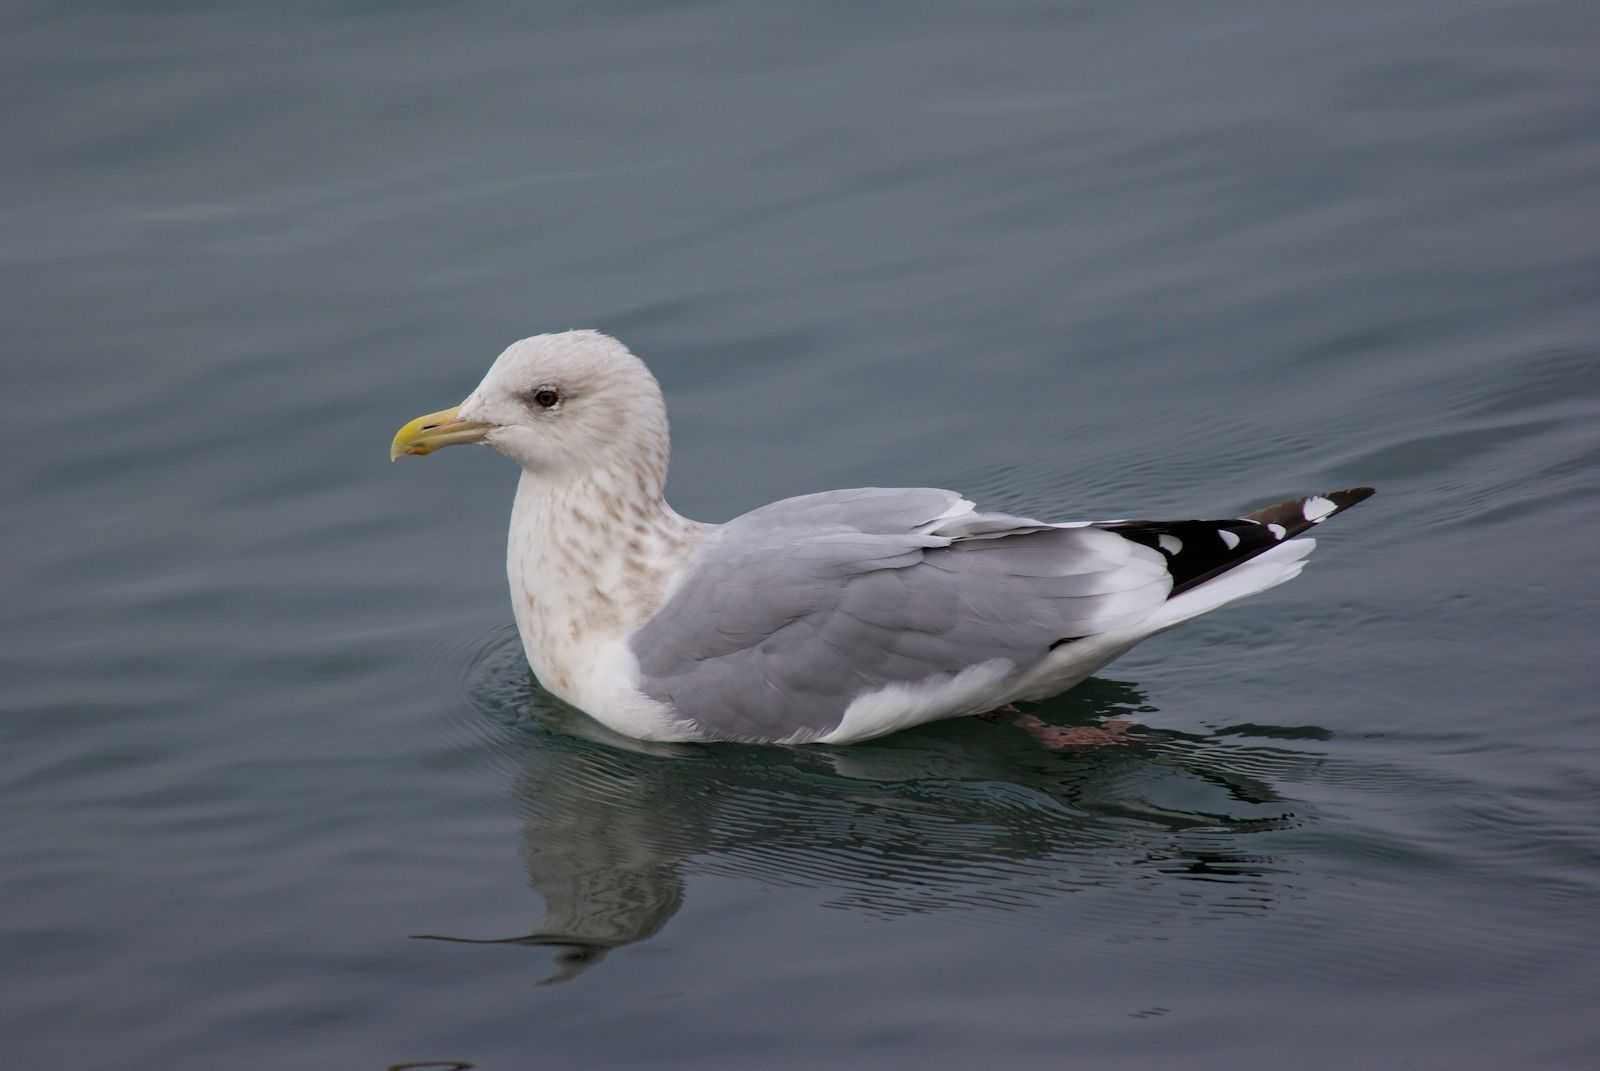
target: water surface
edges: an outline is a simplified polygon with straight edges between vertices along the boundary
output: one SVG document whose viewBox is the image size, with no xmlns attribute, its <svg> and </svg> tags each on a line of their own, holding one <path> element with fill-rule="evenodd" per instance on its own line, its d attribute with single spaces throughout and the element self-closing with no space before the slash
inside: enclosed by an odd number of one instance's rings
<svg viewBox="0 0 1600 1071">
<path fill-rule="evenodd" d="M 68 1068 L 383 1067 L 415 1060 L 516 1067 L 1581 1066 L 1595 1046 L 1600 897 L 1596 522 L 1600 522 L 1600 25 L 1584 2 L 1284 4 L 550 5 L 518 16 L 455 4 L 203 8 L 182 4 L 21 5 L 0 19 L 0 57 L 11 76 L 0 184 L 0 276 L 8 314 L 4 640 L 0 1035 L 15 1062 Z M 1293 494 L 1370 481 L 1382 494 L 1332 525 L 1297 582 L 1153 640 L 1037 714 L 1061 725 L 1131 719 L 1128 747 L 1051 755 L 1004 725 L 946 723 L 850 750 L 654 747 L 617 740 L 536 688 L 510 631 L 501 546 L 515 473 L 484 450 L 389 467 L 384 448 L 400 421 L 459 400 L 510 339 L 577 325 L 609 329 L 650 360 L 668 392 L 677 440 L 671 496 L 685 514 L 717 521 L 782 495 L 858 484 L 932 484 L 1047 517 L 1227 515 Z"/>
</svg>

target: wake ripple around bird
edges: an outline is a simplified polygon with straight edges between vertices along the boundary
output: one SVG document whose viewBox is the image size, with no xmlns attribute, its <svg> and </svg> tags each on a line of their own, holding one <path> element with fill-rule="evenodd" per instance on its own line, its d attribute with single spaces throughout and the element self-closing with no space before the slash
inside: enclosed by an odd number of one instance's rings
<svg viewBox="0 0 1600 1071">
<path fill-rule="evenodd" d="M 463 673 L 481 735 L 511 774 L 529 880 L 545 901 L 545 917 L 529 934 L 471 939 L 567 949 L 556 978 L 570 977 L 614 948 L 653 936 L 682 908 L 700 874 L 740 879 L 766 886 L 813 891 L 825 906 L 882 918 L 946 911 L 973 912 L 992 921 L 1073 895 L 1084 919 L 1183 918 L 1193 923 L 1241 913 L 1268 912 L 1294 889 L 1297 864 L 1293 841 L 1315 822 L 1314 809 L 1281 793 L 1277 783 L 1310 778 L 1327 757 L 1290 745 L 1327 736 L 1323 729 L 1243 725 L 1203 737 L 1134 725 L 1127 744 L 1078 753 L 1046 752 L 1016 728 L 973 719 L 935 725 L 850 749 L 656 745 L 618 738 L 542 691 L 529 675 L 514 633 L 501 630 L 474 652 Z M 1136 685 L 1096 679 L 1035 711 L 1053 723 L 1084 723 L 1151 712 Z"/>
</svg>

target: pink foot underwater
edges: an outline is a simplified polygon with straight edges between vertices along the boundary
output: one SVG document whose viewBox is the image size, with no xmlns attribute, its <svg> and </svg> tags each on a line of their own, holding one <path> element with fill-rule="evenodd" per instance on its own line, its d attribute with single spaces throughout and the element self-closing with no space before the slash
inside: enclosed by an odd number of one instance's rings
<svg viewBox="0 0 1600 1071">
<path fill-rule="evenodd" d="M 1012 720 L 1012 724 L 1025 731 L 1044 747 L 1051 750 L 1086 750 L 1109 746 L 1123 746 L 1133 742 L 1127 731 L 1135 724 L 1130 719 L 1116 718 L 1108 719 L 1099 726 L 1058 726 L 1049 724 L 1030 714 L 1019 713 Z"/>
</svg>

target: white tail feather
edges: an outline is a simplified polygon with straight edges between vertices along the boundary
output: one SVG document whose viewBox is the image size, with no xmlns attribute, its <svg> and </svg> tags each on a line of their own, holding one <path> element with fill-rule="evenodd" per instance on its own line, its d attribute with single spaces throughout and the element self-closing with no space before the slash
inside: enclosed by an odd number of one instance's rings
<svg viewBox="0 0 1600 1071">
<path fill-rule="evenodd" d="M 1305 538 L 1288 541 L 1229 571 L 1163 603 L 1147 617 L 1131 625 L 1064 644 L 1017 682 L 1009 698 L 1024 700 L 1044 699 L 1076 684 L 1150 636 L 1236 600 L 1264 591 L 1297 577 L 1316 544 L 1315 539 Z"/>
<path fill-rule="evenodd" d="M 1315 548 L 1317 542 L 1309 537 L 1288 541 L 1227 572 L 1165 602 L 1135 627 L 1141 634 L 1150 635 L 1239 599 L 1270 589 L 1299 575 L 1304 566 L 1304 560 Z"/>
</svg>

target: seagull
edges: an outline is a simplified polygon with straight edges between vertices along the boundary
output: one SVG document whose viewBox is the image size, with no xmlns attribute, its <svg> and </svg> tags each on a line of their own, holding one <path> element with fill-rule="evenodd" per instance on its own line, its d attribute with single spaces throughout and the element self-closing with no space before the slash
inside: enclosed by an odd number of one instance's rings
<svg viewBox="0 0 1600 1071">
<path fill-rule="evenodd" d="M 510 345 L 461 405 L 410 420 L 392 438 L 390 460 L 469 442 L 487 445 L 521 466 L 509 528 L 506 565 L 514 615 L 527 660 L 543 687 L 614 731 L 637 740 L 848 745 L 941 719 L 985 714 L 1062 693 L 1155 633 L 1297 577 L 1316 542 L 1301 535 L 1375 493 L 1366 487 L 1310 495 L 1223 520 L 1049 522 L 981 509 L 958 492 L 933 488 L 855 488 L 788 497 L 716 525 L 678 515 L 663 496 L 671 447 L 665 401 L 655 376 L 624 344 L 596 330 L 536 335 Z"/>
</svg>

